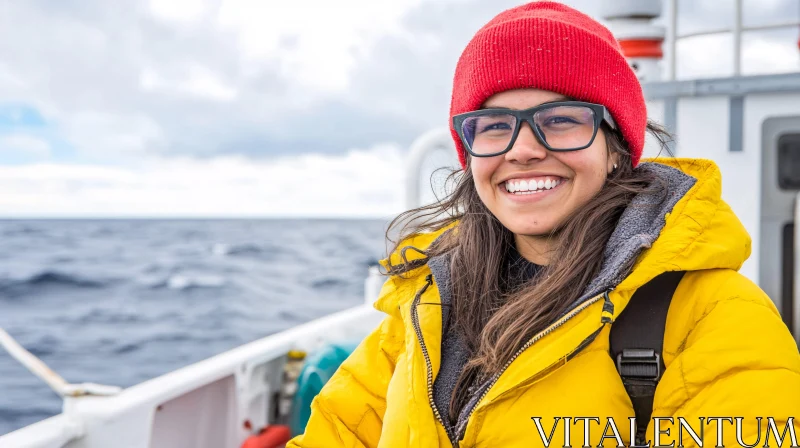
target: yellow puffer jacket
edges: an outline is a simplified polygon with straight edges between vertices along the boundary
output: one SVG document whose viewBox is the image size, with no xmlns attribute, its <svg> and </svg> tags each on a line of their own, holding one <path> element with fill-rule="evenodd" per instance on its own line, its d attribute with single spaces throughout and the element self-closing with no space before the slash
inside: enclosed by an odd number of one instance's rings
<svg viewBox="0 0 800 448">
<path fill-rule="evenodd" d="M 652 416 L 677 418 L 661 422 L 660 444 L 677 443 L 681 416 L 707 447 L 716 445 L 720 422 L 723 446 L 739 446 L 733 417 L 742 417 L 743 443 L 763 445 L 769 432 L 769 446 L 790 446 L 792 430 L 800 438 L 800 416 L 800 355 L 796 344 L 769 296 L 737 271 L 750 253 L 750 238 L 721 195 L 721 174 L 713 162 L 694 159 L 670 159 L 664 162 L 696 178 L 698 182 L 676 203 L 655 243 L 639 255 L 631 273 L 608 295 L 615 318 L 622 312 L 635 290 L 664 271 L 688 271 L 673 297 L 667 318 L 663 354 L 666 369 L 656 391 Z M 432 406 L 432 386 L 440 365 L 442 315 L 436 282 L 428 282 L 430 269 L 424 264 L 403 279 L 393 276 L 384 284 L 375 307 L 388 315 L 343 364 L 314 401 L 306 433 L 290 441 L 287 447 L 453 447 Z M 532 339 L 532 343 L 513 361 L 475 407 L 458 447 L 546 447 L 543 437 L 552 435 L 551 446 L 565 446 L 564 417 L 572 417 L 569 434 L 572 446 L 599 446 L 617 446 L 610 418 L 626 446 L 630 445 L 629 418 L 634 416 L 633 407 L 609 354 L 609 313 L 603 311 L 605 299 L 602 294 L 587 301 Z M 407 244 L 423 249 L 445 230 L 412 238 Z M 686 428 L 681 432 L 684 446 L 698 446 Z M 653 441 L 654 424 L 652 419 L 647 429 L 648 440 Z M 406 254 L 409 259 L 423 257 L 410 249 Z M 711 417 L 731 417 L 727 420 L 700 421 Z M 392 263 L 402 262 L 397 252 L 393 254 Z M 775 438 L 775 428 L 784 441 L 780 445 Z M 598 420 L 573 420 L 577 417 L 592 417 Z M 533 418 L 540 417 L 542 433 Z M 759 433 L 757 417 L 762 417 Z"/>
</svg>

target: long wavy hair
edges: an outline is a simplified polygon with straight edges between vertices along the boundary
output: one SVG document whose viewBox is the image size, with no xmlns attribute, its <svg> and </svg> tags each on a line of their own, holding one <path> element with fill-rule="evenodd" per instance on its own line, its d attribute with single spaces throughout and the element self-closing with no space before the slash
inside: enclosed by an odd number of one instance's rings
<svg viewBox="0 0 800 448">
<path fill-rule="evenodd" d="M 480 379 L 490 377 L 500 372 L 522 345 L 553 322 L 582 292 L 585 287 L 599 272 L 603 259 L 604 248 L 620 217 L 634 196 L 652 187 L 667 189 L 653 184 L 657 179 L 646 171 L 632 168 L 630 153 L 621 134 L 602 125 L 609 153 L 618 153 L 618 167 L 610 174 L 601 190 L 584 206 L 578 208 L 550 233 L 552 250 L 548 262 L 534 278 L 510 291 L 503 291 L 501 285 L 504 260 L 509 247 L 515 245 L 514 234 L 502 225 L 479 198 L 469 166 L 464 170 L 454 170 L 447 176 L 446 187 L 452 190 L 435 203 L 403 212 L 390 223 L 386 232 L 386 242 L 394 247 L 389 253 L 395 252 L 406 238 L 426 232 L 439 230 L 457 222 L 457 231 L 447 233 L 424 251 L 425 258 L 409 261 L 404 256 L 402 264 L 390 265 L 386 275 L 401 275 L 424 264 L 429 258 L 451 251 L 451 280 L 453 300 L 449 323 L 460 333 L 470 353 L 470 358 L 459 378 L 450 401 L 450 419 L 453 423 L 469 397 L 468 387 Z M 662 150 L 670 153 L 668 145 L 673 137 L 661 126 L 650 120 L 646 129 L 656 138 Z M 389 236 L 399 228 L 396 238 Z"/>
</svg>

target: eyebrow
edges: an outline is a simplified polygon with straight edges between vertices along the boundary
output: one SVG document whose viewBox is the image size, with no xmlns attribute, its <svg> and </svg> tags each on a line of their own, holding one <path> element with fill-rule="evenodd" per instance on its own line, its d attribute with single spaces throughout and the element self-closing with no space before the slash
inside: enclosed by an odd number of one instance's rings
<svg viewBox="0 0 800 448">
<path fill-rule="evenodd" d="M 571 101 L 571 98 L 564 96 L 562 96 L 555 99 L 541 103 L 536 106 L 531 107 L 536 107 L 540 105 L 548 104 L 558 102 L 567 101 Z M 514 109 L 506 107 L 496 106 L 487 106 L 483 105 L 477 110 L 490 109 L 498 109 L 519 110 L 523 109 Z"/>
</svg>

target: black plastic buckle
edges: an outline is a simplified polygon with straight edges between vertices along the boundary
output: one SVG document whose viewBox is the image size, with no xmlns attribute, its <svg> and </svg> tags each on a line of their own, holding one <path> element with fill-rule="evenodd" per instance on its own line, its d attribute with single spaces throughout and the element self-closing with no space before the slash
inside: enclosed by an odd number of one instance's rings
<svg viewBox="0 0 800 448">
<path fill-rule="evenodd" d="M 657 381 L 660 379 L 662 372 L 660 355 L 652 349 L 625 349 L 617 355 L 616 362 L 618 371 L 621 376 L 626 377 L 640 379 L 647 379 Z"/>
</svg>

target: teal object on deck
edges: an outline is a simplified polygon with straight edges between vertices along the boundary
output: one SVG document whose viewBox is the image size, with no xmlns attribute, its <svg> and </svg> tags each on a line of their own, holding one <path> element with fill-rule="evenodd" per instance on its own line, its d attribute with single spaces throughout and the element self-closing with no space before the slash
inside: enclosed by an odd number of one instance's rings
<svg viewBox="0 0 800 448">
<path fill-rule="evenodd" d="M 326 345 L 322 349 L 311 354 L 307 357 L 298 378 L 298 388 L 293 400 L 289 423 L 293 436 L 299 435 L 303 433 L 310 417 L 312 401 L 326 383 L 333 375 L 341 364 L 354 350 L 361 341 L 355 342 L 345 342 Z"/>
</svg>

